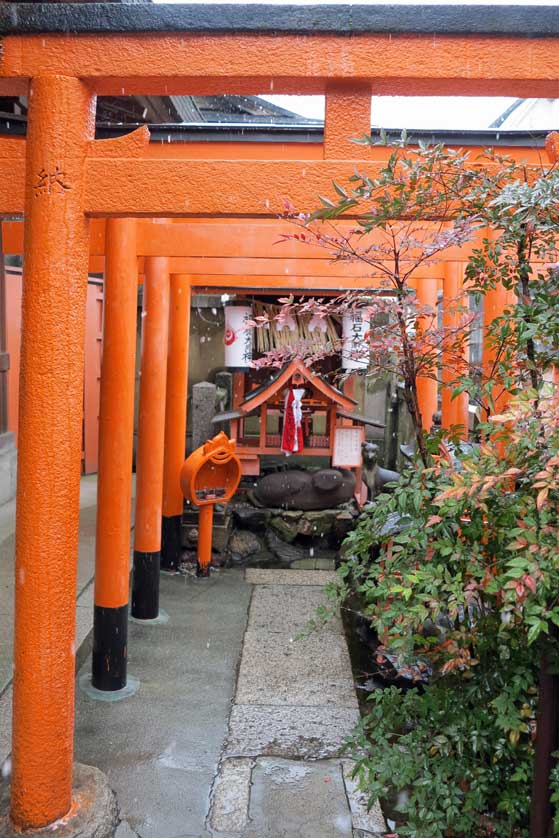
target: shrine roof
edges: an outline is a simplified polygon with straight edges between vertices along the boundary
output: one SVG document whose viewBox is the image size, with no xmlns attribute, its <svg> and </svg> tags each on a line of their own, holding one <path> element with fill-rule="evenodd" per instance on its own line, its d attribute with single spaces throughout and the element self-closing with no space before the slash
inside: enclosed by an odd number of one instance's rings
<svg viewBox="0 0 559 838">
<path fill-rule="evenodd" d="M 297 359 L 284 367 L 271 379 L 249 393 L 239 408 L 244 414 L 254 411 L 284 388 L 295 373 L 300 373 L 310 385 L 319 391 L 325 398 L 347 410 L 356 404 L 355 400 L 347 396 L 340 390 L 328 382 L 326 378 L 314 372 L 304 365 L 302 361 Z"/>
<path fill-rule="evenodd" d="M 78 3 L 0 3 L 0 35 L 136 32 L 154 33 L 159 32 L 321 34 L 355 35 L 361 33 L 408 33 L 452 35 L 483 35 L 529 37 L 546 37 L 559 35 L 559 15 L 557 7 L 549 5 L 528 6 L 520 5 L 385 5 L 350 4 L 297 6 L 293 5 L 243 4 L 162 4 Z"/>
</svg>

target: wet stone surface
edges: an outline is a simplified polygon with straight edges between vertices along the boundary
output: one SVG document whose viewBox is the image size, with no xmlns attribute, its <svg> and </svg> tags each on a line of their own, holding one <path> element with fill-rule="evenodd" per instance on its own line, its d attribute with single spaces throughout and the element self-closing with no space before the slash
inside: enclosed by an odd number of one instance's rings
<svg viewBox="0 0 559 838">
<path fill-rule="evenodd" d="M 206 837 L 211 834 L 206 830 L 210 791 L 217 773 L 227 726 L 251 592 L 239 571 L 226 569 L 201 580 L 177 575 L 161 577 L 161 604 L 170 617 L 167 625 L 147 626 L 132 623 L 129 627 L 129 668 L 140 681 L 139 693 L 124 701 L 113 704 L 93 701 L 78 690 L 76 713 L 76 755 L 81 761 L 95 764 L 105 772 L 117 796 L 120 816 L 131 830 L 144 838 Z"/>
<path fill-rule="evenodd" d="M 353 764 L 339 757 L 360 718 L 347 647 L 339 615 L 308 636 L 304 632 L 319 606 L 325 603 L 323 585 L 336 575 L 312 570 L 246 570 L 245 580 L 254 586 L 238 680 L 219 772 L 214 787 L 208 826 L 215 838 L 335 838 L 381 835 L 386 827 L 378 806 L 370 814 L 351 774 Z"/>
<path fill-rule="evenodd" d="M 290 543 L 294 541 L 298 534 L 298 530 L 297 521 L 293 521 L 287 520 L 279 516 L 271 518 L 270 526 L 283 541 Z"/>
<path fill-rule="evenodd" d="M 138 833 L 133 830 L 126 821 L 122 821 L 118 826 L 114 836 L 114 838 L 138 838 Z"/>
<path fill-rule="evenodd" d="M 331 633 L 327 637 L 314 634 L 305 638 L 297 639 L 271 632 L 246 632 L 237 688 L 236 704 L 249 704 L 357 707 L 350 661 L 345 638 Z"/>
<path fill-rule="evenodd" d="M 290 569 L 297 570 L 310 570 L 331 571 L 335 570 L 335 561 L 327 558 L 321 558 L 310 557 L 302 559 L 290 563 Z"/>
<path fill-rule="evenodd" d="M 232 710 L 225 751 L 228 756 L 244 756 L 273 755 L 289 758 L 309 759 L 313 760 L 330 758 L 338 755 L 360 719 L 359 711 L 353 708 L 246 705 L 235 705 Z"/>
<path fill-rule="evenodd" d="M 248 630 L 256 632 L 267 632 L 288 633 L 297 643 L 297 637 L 303 632 L 309 630 L 309 620 L 317 621 L 316 612 L 319 607 L 331 608 L 322 587 L 308 586 L 270 585 L 272 586 L 258 586 L 254 591 L 251 603 Z M 337 614 L 319 626 L 318 631 L 342 635 L 343 630 L 340 618 Z"/>
<path fill-rule="evenodd" d="M 246 505 L 238 505 L 234 507 L 233 512 L 235 523 L 241 527 L 256 532 L 263 532 L 266 528 L 271 516 L 270 510 L 260 509 L 248 504 Z"/>
<path fill-rule="evenodd" d="M 252 787 L 249 812 L 250 825 L 242 834 L 243 838 L 262 838 L 266 836 L 277 838 L 340 838 L 352 835 L 352 820 L 348 810 L 343 779 L 338 762 L 313 762 L 289 761 L 276 758 L 264 758 L 259 760 L 252 774 Z"/>
<path fill-rule="evenodd" d="M 255 760 L 243 758 L 232 758 L 224 761 L 221 766 L 219 774 L 214 787 L 209 823 L 210 829 L 219 832 L 242 832 L 247 825 L 251 786 L 252 771 Z"/>
<path fill-rule="evenodd" d="M 346 791 L 350 807 L 354 831 L 354 838 L 360 838 L 375 835 L 383 835 L 387 827 L 378 801 L 369 811 L 367 804 L 367 796 L 359 789 L 357 780 L 353 778 L 354 762 L 350 760 L 342 760 L 342 769 Z"/>
<path fill-rule="evenodd" d="M 109 785 L 107 778 L 99 769 L 93 766 L 74 763 L 73 770 L 73 786 L 72 795 L 74 804 L 69 814 L 43 829 L 35 830 L 30 833 L 37 837 L 55 835 L 59 838 L 112 838 L 118 818 L 115 796 Z M 3 782 L 0 786 L 0 838 L 19 838 L 23 833 L 12 827 L 9 818 L 9 785 Z"/>
<path fill-rule="evenodd" d="M 378 803 L 368 812 L 365 799 L 351 778 L 352 762 L 336 759 L 306 761 L 299 759 L 290 760 L 276 757 L 261 757 L 256 759 L 244 758 L 227 758 L 221 764 L 219 776 L 215 784 L 211 811 L 208 820 L 208 829 L 215 838 L 330 838 L 348 836 L 355 838 L 380 838 L 386 835 L 386 827 Z"/>
<path fill-rule="evenodd" d="M 327 571 L 276 569 L 263 569 L 253 568 L 245 570 L 245 579 L 248 584 L 257 585 L 319 586 L 323 586 L 330 582 L 335 582 L 337 578 L 336 573 Z"/>
<path fill-rule="evenodd" d="M 317 558 L 328 559 L 334 564 L 337 553 L 334 549 L 330 549 L 326 547 L 317 545 L 303 545 L 299 543 L 289 543 L 283 538 L 279 536 L 277 532 L 270 528 L 266 534 L 266 543 L 270 551 L 276 559 L 288 565 L 310 558 Z"/>
<path fill-rule="evenodd" d="M 228 547 L 231 558 L 234 563 L 241 563 L 251 556 L 262 553 L 263 548 L 263 544 L 260 538 L 253 532 L 249 530 L 237 530 L 233 531 L 229 539 Z"/>
<path fill-rule="evenodd" d="M 235 565 L 243 564 L 248 567 L 269 565 L 278 567 L 307 566 L 303 563 L 321 561 L 320 567 L 334 567 L 342 541 L 353 526 L 358 512 L 355 501 L 351 500 L 334 508 L 314 510 L 305 510 L 254 506 L 244 502 L 231 505 L 234 528 L 229 541 L 227 555 Z"/>
</svg>

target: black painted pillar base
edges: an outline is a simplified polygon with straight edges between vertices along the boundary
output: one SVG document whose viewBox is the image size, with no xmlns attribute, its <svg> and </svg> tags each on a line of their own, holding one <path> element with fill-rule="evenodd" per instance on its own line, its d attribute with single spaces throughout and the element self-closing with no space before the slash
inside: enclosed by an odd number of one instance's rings
<svg viewBox="0 0 559 838">
<path fill-rule="evenodd" d="M 176 515 L 174 516 L 163 516 L 162 521 L 160 566 L 162 570 L 166 570 L 170 571 L 177 570 L 180 562 L 182 551 L 182 515 Z"/>
<path fill-rule="evenodd" d="M 133 576 L 131 610 L 131 616 L 136 619 L 150 620 L 158 617 L 159 609 L 160 551 L 144 552 L 134 550 L 133 558 Z"/>
<path fill-rule="evenodd" d="M 202 578 L 206 578 L 210 576 L 210 566 L 208 565 L 204 567 L 197 563 L 197 569 L 196 576 Z"/>
<path fill-rule="evenodd" d="M 94 612 L 92 670 L 92 676 L 91 683 L 94 688 L 104 691 L 117 691 L 126 686 L 127 676 L 127 639 L 128 617 L 128 603 L 120 607 L 111 608 L 94 605 Z"/>
</svg>

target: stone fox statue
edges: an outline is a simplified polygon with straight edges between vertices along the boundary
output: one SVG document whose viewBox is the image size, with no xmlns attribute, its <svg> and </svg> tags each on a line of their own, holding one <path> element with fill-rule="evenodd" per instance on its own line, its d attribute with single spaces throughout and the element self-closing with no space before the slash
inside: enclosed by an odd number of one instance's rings
<svg viewBox="0 0 559 838">
<path fill-rule="evenodd" d="M 378 447 L 374 442 L 366 441 L 362 445 L 362 478 L 368 488 L 368 496 L 369 500 L 374 500 L 375 496 L 383 491 L 386 484 L 400 479 L 400 475 L 398 472 L 383 468 L 378 465 Z"/>
</svg>

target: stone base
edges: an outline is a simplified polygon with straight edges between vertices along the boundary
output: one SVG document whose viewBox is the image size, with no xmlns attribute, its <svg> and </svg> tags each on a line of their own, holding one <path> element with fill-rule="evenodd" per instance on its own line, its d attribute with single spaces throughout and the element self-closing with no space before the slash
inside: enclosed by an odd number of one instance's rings
<svg viewBox="0 0 559 838">
<path fill-rule="evenodd" d="M 16 491 L 17 467 L 17 450 L 15 446 L 15 441 L 13 433 L 9 432 L 0 435 L 0 504 L 5 503 L 15 497 Z"/>
<path fill-rule="evenodd" d="M 9 820 L 9 786 L 5 784 L 0 785 L 0 838 L 22 838 L 22 835 L 39 836 L 50 836 L 54 838 L 104 838 L 112 838 L 118 821 L 118 812 L 115 797 L 104 774 L 98 768 L 75 763 L 73 775 L 73 805 L 68 815 L 42 829 L 22 833 L 14 829 Z"/>
</svg>

